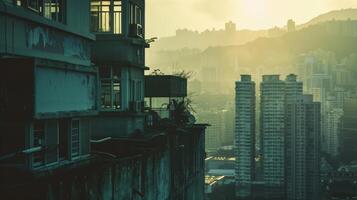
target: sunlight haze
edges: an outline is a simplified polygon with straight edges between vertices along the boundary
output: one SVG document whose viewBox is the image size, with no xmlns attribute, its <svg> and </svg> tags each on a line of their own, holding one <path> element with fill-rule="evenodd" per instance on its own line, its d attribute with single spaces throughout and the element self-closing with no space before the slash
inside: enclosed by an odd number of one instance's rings
<svg viewBox="0 0 357 200">
<path fill-rule="evenodd" d="M 288 19 L 293 19 L 299 24 L 304 23 L 312 18 L 329 11 L 334 10 L 357 7 L 357 0 L 223 0 L 219 1 L 213 0 L 146 0 L 147 8 L 146 14 L 151 16 L 147 21 L 147 33 L 149 37 L 154 36 L 160 37 L 174 35 L 176 29 L 185 28 L 201 31 L 214 28 L 218 29 L 223 28 L 225 22 L 230 21 L 237 23 L 238 29 L 263 29 L 275 26 L 283 26 Z"/>
</svg>

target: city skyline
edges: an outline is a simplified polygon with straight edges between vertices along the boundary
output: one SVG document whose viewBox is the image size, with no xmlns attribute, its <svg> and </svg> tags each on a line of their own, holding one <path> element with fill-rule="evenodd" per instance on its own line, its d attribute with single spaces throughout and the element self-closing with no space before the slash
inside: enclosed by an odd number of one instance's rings
<svg viewBox="0 0 357 200">
<path fill-rule="evenodd" d="M 215 1 L 211 0 L 196 0 L 186 1 L 164 0 L 153 0 L 147 2 L 147 13 L 152 17 L 147 20 L 148 26 L 147 32 L 150 37 L 157 37 L 172 36 L 177 29 L 185 28 L 193 30 L 202 31 L 213 28 L 218 29 L 224 28 L 224 22 L 231 21 L 237 23 L 238 29 L 267 29 L 276 26 L 280 27 L 285 26 L 287 20 L 292 19 L 299 24 L 305 23 L 314 17 L 327 12 L 334 10 L 353 8 L 357 8 L 357 2 L 352 0 L 316 0 L 312 1 L 306 0 L 296 0 L 292 1 L 278 0 L 227 0 L 222 4 L 216 5 Z M 164 23 L 166 28 L 161 28 Z"/>
<path fill-rule="evenodd" d="M 262 193 L 266 196 L 273 199 L 290 200 L 316 200 L 320 198 L 320 190 L 319 186 L 320 178 L 320 172 L 319 165 L 320 161 L 319 146 L 320 142 L 321 119 L 320 102 L 313 102 L 313 95 L 307 95 L 303 94 L 303 82 L 297 80 L 297 76 L 293 74 L 289 74 L 284 81 L 280 79 L 280 75 L 263 75 L 260 85 L 260 107 L 259 111 L 260 121 L 260 136 L 259 145 L 260 152 L 256 154 L 255 135 L 256 137 L 256 121 L 255 117 L 256 113 L 255 84 L 251 79 L 251 75 L 241 75 L 241 80 L 236 82 L 236 124 L 235 128 L 236 138 L 235 144 L 236 152 L 236 196 L 239 200 L 254 199 L 255 195 L 253 191 Z M 259 156 L 262 158 L 257 163 L 262 169 L 257 171 L 255 158 Z M 260 190 L 256 188 L 259 181 L 264 186 Z"/>
</svg>

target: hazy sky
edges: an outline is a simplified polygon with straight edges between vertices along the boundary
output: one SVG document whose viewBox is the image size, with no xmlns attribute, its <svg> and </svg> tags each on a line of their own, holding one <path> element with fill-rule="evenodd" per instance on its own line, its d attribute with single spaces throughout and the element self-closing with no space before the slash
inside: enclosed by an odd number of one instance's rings
<svg viewBox="0 0 357 200">
<path fill-rule="evenodd" d="M 164 36 L 173 35 L 176 29 L 181 28 L 185 28 L 202 31 L 208 28 L 223 28 L 225 22 L 231 20 L 236 23 L 240 29 L 244 28 L 255 29 L 267 28 L 275 26 L 283 26 L 289 18 L 293 18 L 298 24 L 303 23 L 314 17 L 327 11 L 344 8 L 357 8 L 357 0 L 146 0 L 147 9 L 146 26 L 148 36 Z"/>
</svg>

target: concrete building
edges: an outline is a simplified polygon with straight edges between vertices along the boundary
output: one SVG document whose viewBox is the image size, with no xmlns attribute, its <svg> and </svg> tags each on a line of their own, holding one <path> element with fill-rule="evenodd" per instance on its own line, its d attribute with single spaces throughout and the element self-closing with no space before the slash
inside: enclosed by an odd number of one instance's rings
<svg viewBox="0 0 357 200">
<path fill-rule="evenodd" d="M 348 100 L 345 102 L 344 109 L 344 113 L 341 118 L 340 121 L 339 132 L 339 144 L 340 148 L 339 151 L 340 159 L 343 163 L 348 164 L 353 161 L 356 161 L 357 148 L 356 144 L 357 140 L 357 126 L 355 122 L 356 121 L 357 105 L 357 101 L 355 98 Z"/>
<path fill-rule="evenodd" d="M 340 120 L 343 115 L 343 110 L 340 108 L 336 108 L 328 111 L 326 116 L 327 120 L 326 127 L 326 136 L 327 136 L 326 140 L 327 144 L 326 151 L 330 156 L 334 157 L 338 156 L 339 152 L 339 144 L 340 146 L 339 139 L 339 128 Z"/>
<path fill-rule="evenodd" d="M 1 172 L 32 171 L 38 173 L 65 166 L 85 162 L 90 156 L 91 117 L 97 114 L 98 110 L 97 99 L 97 70 L 91 63 L 90 46 L 95 38 L 89 31 L 90 21 L 88 16 L 89 10 L 89 0 L 69 1 L 58 0 L 49 2 L 39 1 L 23 1 L 1 0 L 0 5 L 0 64 L 1 68 L 0 89 L 0 149 L 1 161 L 6 162 L 9 168 L 5 167 Z"/>
<path fill-rule="evenodd" d="M 308 197 L 305 190 L 306 184 L 306 160 L 307 149 L 306 136 L 306 123 L 305 125 L 306 119 L 305 113 L 306 114 L 304 103 L 303 94 L 303 86 L 302 82 L 297 82 L 297 77 L 293 75 L 289 75 L 286 80 L 286 107 L 285 105 L 286 112 L 285 121 L 286 119 L 285 126 L 286 131 L 285 138 L 285 158 L 286 180 L 286 199 L 303 199 Z"/>
<path fill-rule="evenodd" d="M 305 200 L 310 199 L 312 200 L 319 199 L 319 180 L 320 182 L 319 173 L 319 148 L 320 126 L 321 121 L 320 116 L 320 103 L 313 102 L 313 98 L 312 95 L 304 95 L 303 97 L 302 92 L 297 97 L 295 102 L 287 102 L 286 109 L 286 141 L 285 146 L 286 172 L 286 199 L 290 200 L 291 199 L 297 200 L 298 199 Z M 301 86 L 301 92 L 302 90 L 302 84 Z"/>
<path fill-rule="evenodd" d="M 242 75 L 242 80 L 236 83 L 236 146 L 237 150 L 236 177 L 236 185 L 237 197 L 241 199 L 254 199 L 256 195 L 252 194 L 256 180 L 260 182 L 259 190 L 264 193 L 265 198 L 277 200 L 305 200 L 309 199 L 314 200 L 319 199 L 320 191 L 320 152 L 321 114 L 321 105 L 317 102 L 313 102 L 313 95 L 303 95 L 303 83 L 297 80 L 297 75 L 291 74 L 287 76 L 285 81 L 280 80 L 279 75 L 264 75 L 260 87 L 261 92 L 260 111 L 260 125 L 262 158 L 255 159 L 255 86 L 249 75 Z M 262 164 L 262 179 L 258 178 L 260 174 L 255 165 L 255 161 Z"/>
<path fill-rule="evenodd" d="M 75 1 L 53 0 L 0 0 L 0 135 L 0 192 L 4 199 L 179 199 L 204 199 L 205 124 L 196 124 L 185 98 L 187 94 L 187 79 L 175 76 L 161 76 L 145 77 L 145 48 L 150 47 L 145 38 L 145 0 L 79 0 Z M 149 102 L 145 107 L 144 97 L 169 99 L 166 109 L 168 116 L 162 119 Z"/>
<path fill-rule="evenodd" d="M 260 124 L 263 160 L 263 176 L 265 184 L 266 195 L 272 199 L 284 199 L 285 171 L 285 136 L 285 82 L 279 79 L 279 75 L 264 75 L 260 88 L 261 92 L 261 124 Z"/>
<path fill-rule="evenodd" d="M 321 126 L 321 115 L 320 104 L 313 102 L 312 95 L 303 95 L 303 83 L 297 80 L 297 76 L 292 74 L 287 76 L 285 81 L 279 80 L 279 75 L 271 75 L 263 76 L 263 81 L 261 84 L 261 123 L 263 166 L 263 177 L 265 185 L 266 196 L 272 199 L 319 199 L 319 137 Z"/>
<path fill-rule="evenodd" d="M 99 69 L 100 86 L 101 90 L 100 99 L 100 113 L 93 124 L 93 137 L 99 139 L 107 137 L 112 137 L 116 138 L 120 137 L 129 136 L 136 131 L 143 132 L 144 126 L 144 116 L 142 115 L 144 104 L 144 70 L 148 68 L 145 65 L 145 48 L 149 47 L 145 40 L 145 1 L 141 0 L 136 1 L 122 0 L 92 0 L 90 4 L 91 6 L 91 30 L 96 36 L 96 40 L 93 45 L 92 54 L 93 60 Z"/>
<path fill-rule="evenodd" d="M 255 100 L 256 102 L 255 93 L 255 82 L 253 82 L 250 75 L 242 75 L 240 81 L 236 82 L 236 122 L 235 129 L 236 165 L 236 196 L 240 199 L 246 199 L 251 197 L 252 193 L 251 185 L 255 178 L 255 111 Z"/>
<path fill-rule="evenodd" d="M 320 144 L 321 122 L 322 124 L 321 117 L 321 103 L 313 101 L 311 95 L 305 95 L 304 101 L 306 112 L 306 137 L 307 147 L 306 164 L 307 162 L 306 168 L 307 168 L 305 176 L 307 180 L 305 188 L 307 196 L 307 199 L 316 200 L 320 199 L 320 158 L 321 160 L 320 151 Z"/>
<path fill-rule="evenodd" d="M 225 146 L 230 145 L 234 145 L 235 137 L 235 132 L 234 134 L 235 128 L 235 120 L 234 118 L 235 114 L 234 110 L 233 105 L 227 105 L 227 109 L 222 110 L 224 129 L 221 140 L 223 145 Z"/>
<path fill-rule="evenodd" d="M 292 32 L 296 31 L 296 24 L 294 20 L 290 19 L 287 21 L 287 28 L 288 32 Z"/>
<path fill-rule="evenodd" d="M 225 130 L 224 126 L 223 115 L 222 111 L 208 111 L 204 112 L 204 111 L 199 114 L 203 116 L 205 120 L 204 123 L 210 124 L 211 126 L 207 128 L 206 137 L 206 150 L 209 152 L 214 152 L 219 149 L 222 145 L 222 135 Z"/>
</svg>

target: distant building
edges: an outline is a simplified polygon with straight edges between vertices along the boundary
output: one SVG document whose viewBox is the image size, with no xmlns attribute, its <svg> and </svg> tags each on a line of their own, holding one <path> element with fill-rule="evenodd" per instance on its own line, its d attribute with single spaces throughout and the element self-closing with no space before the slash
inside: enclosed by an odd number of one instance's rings
<svg viewBox="0 0 357 200">
<path fill-rule="evenodd" d="M 351 99 L 347 101 L 346 100 L 344 107 L 344 114 L 342 115 L 339 130 L 340 131 L 339 135 L 340 149 L 339 153 L 340 155 L 341 161 L 347 164 L 348 164 L 353 161 L 357 160 L 356 156 L 357 154 L 357 125 L 356 121 L 357 117 L 357 99 Z"/>
<path fill-rule="evenodd" d="M 289 75 L 286 80 L 286 114 L 285 121 L 286 119 L 285 127 L 286 131 L 285 138 L 285 151 L 286 185 L 286 200 L 303 200 L 307 198 L 306 190 L 305 190 L 307 178 L 306 168 L 307 162 L 306 156 L 307 154 L 306 114 L 306 110 L 303 97 L 303 86 L 302 82 L 297 81 L 297 77 L 294 75 Z"/>
<path fill-rule="evenodd" d="M 255 120 L 256 122 L 255 115 L 256 102 L 255 91 L 255 82 L 253 82 L 250 75 L 242 75 L 240 81 L 236 82 L 236 107 L 235 130 L 236 164 L 236 196 L 240 199 L 245 199 L 251 197 L 252 193 L 251 185 L 255 178 Z"/>
<path fill-rule="evenodd" d="M 278 75 L 269 75 L 263 76 L 263 81 L 261 84 L 261 124 L 263 164 L 263 174 L 265 195 L 272 199 L 305 200 L 309 199 L 314 200 L 319 198 L 319 163 L 320 158 L 319 153 L 319 147 L 321 124 L 321 115 L 320 104 L 313 101 L 312 95 L 303 95 L 303 83 L 298 81 L 296 75 L 290 74 L 285 81 L 280 80 Z"/>
<path fill-rule="evenodd" d="M 227 105 L 227 109 L 223 110 L 222 109 L 222 114 L 224 129 L 222 133 L 221 138 L 222 145 L 226 146 L 229 145 L 234 145 L 234 129 L 235 125 L 234 114 L 233 105 Z"/>
<path fill-rule="evenodd" d="M 302 91 L 297 97 L 295 102 L 287 102 L 286 109 L 286 145 L 285 149 L 286 167 L 286 200 L 315 200 L 319 199 L 319 180 L 320 182 L 319 173 L 319 148 L 320 126 L 320 103 L 313 102 L 311 94 L 302 96 Z M 300 88 L 302 90 L 302 84 Z"/>
<path fill-rule="evenodd" d="M 339 155 L 339 144 L 340 146 L 339 139 L 339 128 L 340 120 L 343 115 L 343 110 L 340 108 L 335 108 L 327 111 L 326 122 L 326 137 L 327 135 L 326 140 L 327 144 L 326 151 L 330 156 L 335 157 Z"/>
<path fill-rule="evenodd" d="M 295 21 L 294 21 L 291 19 L 289 19 L 287 23 L 287 28 L 288 32 L 292 32 L 296 31 L 296 26 Z"/>
<path fill-rule="evenodd" d="M 237 30 L 236 24 L 231 21 L 229 23 L 228 21 L 225 25 L 225 31 L 231 33 L 235 33 Z"/>
<path fill-rule="evenodd" d="M 223 116 L 221 111 L 209 111 L 207 112 L 201 112 L 200 115 L 204 116 L 205 121 L 203 122 L 210 124 L 210 125 L 207 129 L 205 143 L 206 141 L 206 149 L 209 151 L 215 151 L 221 147 L 222 145 L 222 136 L 224 129 L 224 125 Z"/>
<path fill-rule="evenodd" d="M 272 199 L 284 199 L 285 175 L 285 124 L 285 82 L 279 79 L 279 75 L 264 75 L 260 88 L 261 92 L 261 100 L 260 105 L 261 113 L 261 128 L 260 126 L 262 143 L 263 165 L 263 177 L 265 184 L 265 190 L 266 196 Z"/>
</svg>

